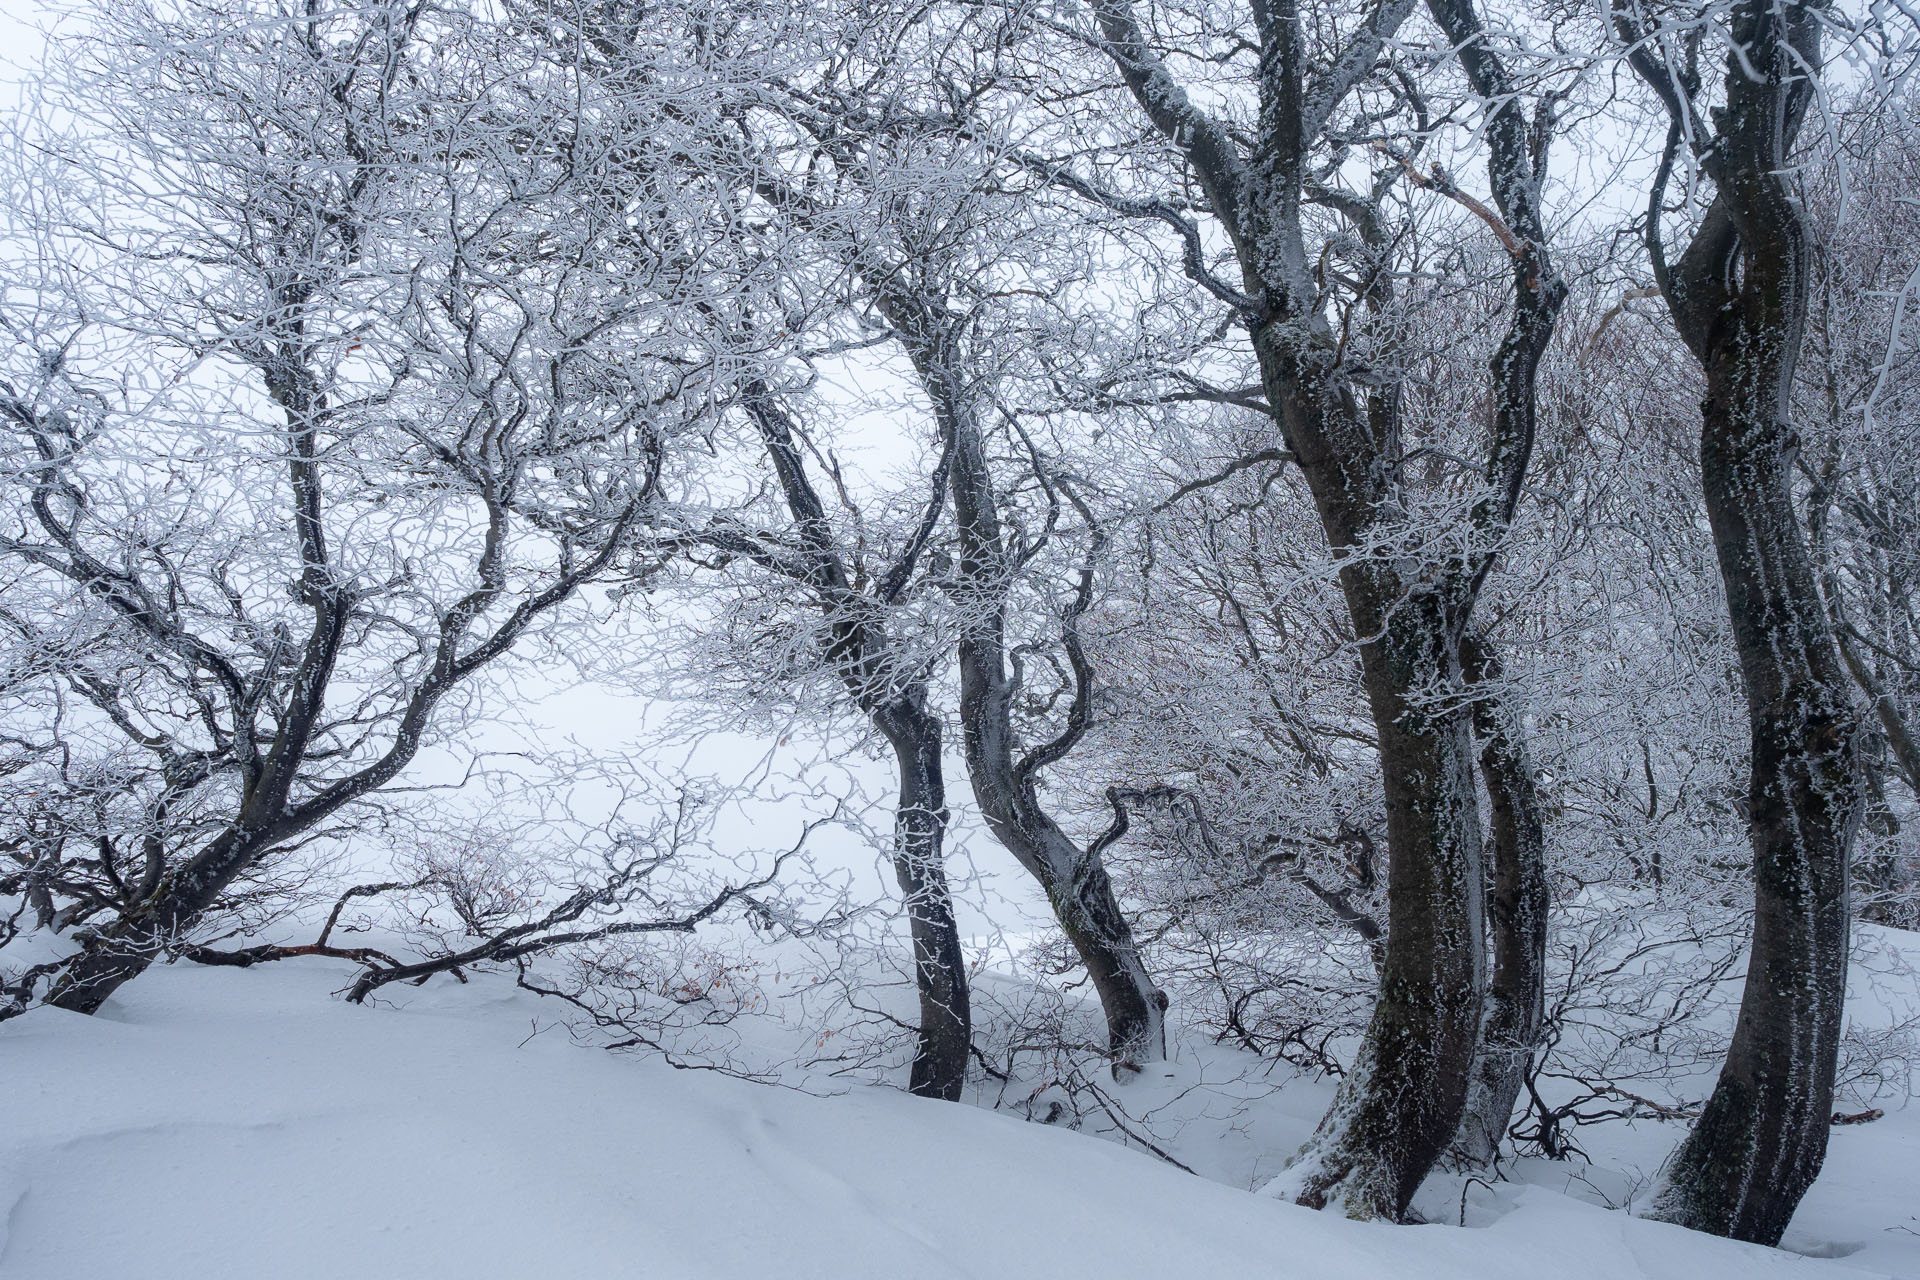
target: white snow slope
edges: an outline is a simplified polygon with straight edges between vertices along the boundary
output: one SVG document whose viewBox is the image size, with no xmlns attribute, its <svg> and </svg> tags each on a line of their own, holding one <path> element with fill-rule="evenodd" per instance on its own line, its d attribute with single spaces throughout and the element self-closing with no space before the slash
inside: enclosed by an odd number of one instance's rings
<svg viewBox="0 0 1920 1280">
<path fill-rule="evenodd" d="M 871 1087 L 829 1098 L 572 1046 L 558 1030 L 526 1038 L 552 1011 L 495 978 L 410 991 L 404 1008 L 359 1009 L 328 998 L 346 970 L 320 962 L 293 962 L 250 971 L 156 968 L 92 1019 L 44 1009 L 1 1026 L 0 1278 L 30 1280 L 563 1277 L 567 1278 L 908 1277 L 1325 1277 L 1329 1280 L 1770 1280 L 1831 1280 L 1890 1271 L 1725 1242 L 1578 1202 L 1538 1186 L 1514 1186 L 1508 1210 L 1481 1228 L 1360 1225 L 1210 1182 L 1097 1138 Z"/>
</svg>

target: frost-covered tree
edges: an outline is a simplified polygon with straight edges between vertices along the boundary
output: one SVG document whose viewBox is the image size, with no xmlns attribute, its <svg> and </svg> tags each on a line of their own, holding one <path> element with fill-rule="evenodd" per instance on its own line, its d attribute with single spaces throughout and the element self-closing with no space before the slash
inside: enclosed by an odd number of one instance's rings
<svg viewBox="0 0 1920 1280">
<path fill-rule="evenodd" d="M 1059 926 L 1099 996 L 1114 1062 L 1136 1065 L 1165 1056 L 1164 999 L 1146 970 L 1096 844 L 1070 835 L 1040 795 L 1042 774 L 1068 756 L 1086 731 L 1093 688 L 1076 629 L 1094 590 L 1094 568 L 1060 548 L 1099 541 L 1085 523 L 1072 540 L 1060 526 L 1091 514 L 1038 437 L 1072 406 L 1035 391 L 1057 379 L 1094 381 L 1107 323 L 1123 329 L 1131 312 L 1110 323 L 1085 291 L 1086 264 L 1034 198 L 1040 187 L 1017 144 L 1024 104 L 1023 24 L 989 9 L 980 17 L 915 11 L 866 13 L 871 24 L 821 82 L 795 90 L 786 112 L 795 141 L 768 151 L 757 193 L 839 258 L 867 338 L 901 362 L 912 392 L 898 403 L 901 419 L 929 424 L 940 456 L 934 491 L 951 505 L 951 525 L 929 577 L 944 592 L 958 668 L 958 715 L 974 798 L 990 830 L 1043 889 Z"/>
<path fill-rule="evenodd" d="M 1669 131 L 1644 222 L 1646 252 L 1675 327 L 1701 365 L 1707 383 L 1700 442 L 1702 483 L 1748 705 L 1751 739 L 1747 818 L 1753 846 L 1756 912 L 1745 994 L 1726 1064 L 1698 1125 L 1670 1162 L 1658 1212 L 1674 1221 L 1737 1238 L 1776 1243 L 1824 1159 L 1845 990 L 1848 947 L 1848 858 L 1864 802 L 1858 707 L 1823 605 L 1792 481 L 1799 445 L 1789 405 L 1806 321 L 1814 253 L 1809 218 L 1787 171 L 1822 77 L 1824 15 L 1816 5 L 1761 2 L 1712 6 L 1715 18 L 1673 22 L 1623 0 L 1611 10 L 1628 62 L 1664 107 Z M 1670 174 L 1685 159 L 1710 192 L 1677 257 L 1669 258 L 1666 243 Z M 1709 30 L 1726 39 L 1725 55 L 1706 43 Z M 1710 61 L 1724 56 L 1724 74 L 1711 75 Z"/>
<path fill-rule="evenodd" d="M 1337 1204 L 1354 1215 L 1398 1217 L 1458 1127 L 1480 1035 L 1485 974 L 1481 825 L 1475 779 L 1469 638 L 1472 610 L 1521 490 L 1533 440 L 1532 374 L 1564 291 L 1546 253 L 1541 197 L 1540 131 L 1532 128 L 1501 60 L 1470 7 L 1434 5 L 1434 19 L 1463 57 L 1475 94 L 1487 104 L 1494 211 L 1479 203 L 1511 250 L 1517 302 L 1512 340 L 1502 348 L 1477 462 L 1461 466 L 1463 483 L 1420 490 L 1405 424 L 1394 334 L 1393 231 L 1383 220 L 1382 200 L 1405 180 L 1459 192 L 1443 175 L 1425 174 L 1410 151 L 1427 126 L 1425 95 L 1388 52 L 1415 9 L 1409 0 L 1359 7 L 1256 6 L 1249 41 L 1233 17 L 1166 36 L 1124 0 L 1095 4 L 1089 38 L 1107 53 L 1141 112 L 1178 156 L 1194 192 L 1174 203 L 1201 208 L 1230 250 L 1231 283 L 1195 268 L 1248 334 L 1272 428 L 1312 495 L 1352 623 L 1372 719 L 1385 805 L 1390 914 L 1374 1017 L 1332 1110 L 1282 1182 L 1303 1204 Z M 1206 107 L 1170 68 L 1173 55 L 1205 72 Z M 1346 163 L 1353 147 L 1377 147 L 1385 162 L 1374 167 Z"/>
<path fill-rule="evenodd" d="M 1911 103 L 1868 95 L 1833 114 L 1835 127 L 1817 141 L 1818 162 L 1803 176 L 1813 234 L 1809 311 L 1793 404 L 1804 442 L 1795 466 L 1805 480 L 1805 511 L 1819 583 L 1845 667 L 1870 711 L 1875 732 L 1864 759 L 1872 798 L 1854 861 L 1855 910 L 1862 918 L 1911 928 L 1920 922 L 1915 855 L 1915 803 L 1920 800 L 1920 650 L 1914 618 L 1915 574 L 1920 562 L 1920 520 L 1909 497 L 1920 487 L 1915 436 L 1920 371 L 1914 334 L 1920 298 L 1920 216 L 1911 193 L 1920 188 L 1920 144 Z"/>
<path fill-rule="evenodd" d="M 342 7 L 116 6 L 52 46 L 38 101 L 11 137 L 7 247 L 14 264 L 0 308 L 12 338 L 0 401 L 5 636 L 24 720 L 6 810 L 6 845 L 46 923 L 73 939 L 21 978 L 9 1009 L 34 999 L 90 1013 L 289 847 L 334 829 L 396 779 L 460 704 L 455 690 L 561 616 L 589 583 L 630 555 L 635 531 L 671 494 L 674 457 L 729 396 L 743 362 L 699 316 L 704 294 L 725 286 L 696 251 L 724 239 L 695 164 L 708 95 L 655 73 L 647 95 L 606 95 L 541 49 L 467 11 L 381 3 Z"/>
</svg>

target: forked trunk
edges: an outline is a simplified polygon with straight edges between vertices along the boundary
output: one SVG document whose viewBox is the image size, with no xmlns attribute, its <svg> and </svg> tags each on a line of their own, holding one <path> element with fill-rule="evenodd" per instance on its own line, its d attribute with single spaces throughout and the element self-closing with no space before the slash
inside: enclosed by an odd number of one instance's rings
<svg viewBox="0 0 1920 1280">
<path fill-rule="evenodd" d="M 1018 689 L 1008 670 L 1005 639 L 1006 552 L 983 442 L 969 404 L 948 384 L 944 363 L 924 347 L 920 356 L 937 409 L 954 434 L 952 491 L 961 551 L 959 597 L 967 606 L 968 619 L 959 641 L 960 707 L 967 763 L 977 802 L 995 836 L 1043 888 L 1065 935 L 1088 972 L 1102 1003 L 1115 1073 L 1165 1059 L 1164 996 L 1151 981 L 1100 855 L 1069 838 L 1040 802 L 1035 775 L 1043 764 L 1066 752 L 1084 729 L 1091 676 L 1067 620 L 1068 641 L 1078 682 L 1073 722 L 1058 741 L 1017 756 L 1011 704 Z"/>
<path fill-rule="evenodd" d="M 1352 566 L 1342 573 L 1359 635 L 1375 637 L 1362 644 L 1362 665 L 1377 732 L 1388 828 L 1390 917 L 1378 1000 L 1352 1069 L 1342 1080 L 1333 1105 L 1287 1171 L 1268 1192 L 1361 1218 L 1403 1219 L 1422 1181 L 1447 1148 L 1460 1122 L 1480 1024 L 1484 970 L 1481 841 L 1466 711 L 1457 697 L 1446 697 L 1458 678 L 1440 604 L 1433 596 L 1384 595 Z"/>
<path fill-rule="evenodd" d="M 171 943 L 182 939 L 240 874 L 253 864 L 269 845 L 250 843 L 231 831 L 211 841 L 169 882 L 160 886 L 156 896 L 85 938 L 80 952 L 67 961 L 43 1003 L 70 1011 L 93 1015 L 118 988 L 146 971 Z"/>
<path fill-rule="evenodd" d="M 1102 1004 L 1115 1072 L 1165 1058 L 1164 997 L 1151 982 L 1098 852 L 1078 845 L 1065 834 L 1040 802 L 1035 774 L 1070 751 L 1090 720 L 1092 674 L 1073 628 L 1091 596 L 1091 569 L 1083 575 L 1080 605 L 1064 619 L 1064 641 L 1077 678 L 1073 712 L 1059 739 L 1020 753 L 1011 716 L 1018 686 L 1006 653 L 1006 593 L 1011 585 L 1013 560 L 1006 545 L 976 404 L 958 345 L 963 325 L 940 305 L 901 287 L 901 278 L 892 278 L 875 292 L 875 303 L 900 334 L 950 450 L 950 490 L 960 554 L 952 591 L 964 618 L 957 646 L 961 719 L 967 765 L 976 799 L 991 831 L 1043 889 L 1067 938 L 1088 971 Z"/>
</svg>

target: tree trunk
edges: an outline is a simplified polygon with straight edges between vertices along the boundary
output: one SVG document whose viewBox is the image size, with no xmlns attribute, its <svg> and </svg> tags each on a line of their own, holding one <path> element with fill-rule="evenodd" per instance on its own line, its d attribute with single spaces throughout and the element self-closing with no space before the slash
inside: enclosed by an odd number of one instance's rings
<svg viewBox="0 0 1920 1280">
<path fill-rule="evenodd" d="M 908 918 L 921 1018 L 909 1083 L 911 1093 L 955 1102 L 961 1098 L 971 1040 L 970 1002 L 965 966 L 942 856 L 949 814 L 945 802 L 940 720 L 927 709 L 927 685 L 917 678 L 896 689 L 887 674 L 894 644 L 886 627 L 884 608 L 893 602 L 884 587 L 876 598 L 856 590 L 797 441 L 794 424 L 764 384 L 752 384 L 744 405 L 767 450 L 804 550 L 802 580 L 813 592 L 816 605 L 829 623 L 827 655 L 852 700 L 889 742 L 899 769 L 893 861 Z M 909 557 L 883 576 L 904 585 L 913 563 Z M 943 502 L 944 475 L 934 480 L 934 509 Z"/>
<path fill-rule="evenodd" d="M 1469 1083 L 1464 1115 L 1453 1145 L 1453 1157 L 1470 1166 L 1487 1167 L 1494 1163 L 1543 1029 L 1545 968 L 1549 910 L 1544 817 L 1523 735 L 1508 709 L 1488 686 L 1500 677 L 1499 663 L 1487 641 L 1470 633 L 1461 644 L 1469 681 L 1482 693 L 1474 702 L 1475 727 L 1480 739 L 1481 776 L 1489 800 L 1491 865 L 1487 911 L 1492 959 L 1479 1052 Z"/>
<path fill-rule="evenodd" d="M 1103 1009 L 1116 1074 L 1166 1057 L 1164 1013 L 1168 1003 L 1147 972 L 1105 867 L 1066 835 L 1039 805 L 1030 785 L 1022 787 L 1003 748 L 1004 714 L 991 709 L 998 698 L 982 688 L 984 658 L 962 642 L 962 709 L 971 777 L 980 807 L 998 840 L 1042 886 L 1063 931 L 1092 980 Z"/>
<path fill-rule="evenodd" d="M 1756 899 L 1751 955 L 1736 1029 L 1720 1076 L 1697 1125 L 1673 1156 L 1653 1213 L 1682 1225 L 1763 1244 L 1776 1245 L 1824 1160 L 1843 1013 L 1849 942 L 1848 855 L 1862 806 L 1855 711 L 1818 596 L 1790 490 L 1791 439 L 1765 392 L 1779 374 L 1731 351 L 1711 369 L 1701 445 L 1704 489 L 1747 690 L 1752 754 L 1748 800 Z"/>
<path fill-rule="evenodd" d="M 945 803 L 940 724 L 921 703 L 904 698 L 874 712 L 873 720 L 890 742 L 899 766 L 900 782 L 895 834 L 894 865 L 909 922 L 920 1011 L 918 1038 L 910 1076 L 910 1090 L 914 1095 L 958 1102 L 965 1082 L 971 1029 L 968 981 L 943 861 L 943 843 L 949 816 Z"/>
<path fill-rule="evenodd" d="M 1727 1058 L 1698 1123 L 1671 1159 L 1653 1215 L 1696 1229 L 1776 1245 L 1824 1160 L 1843 1012 L 1849 940 L 1848 859 L 1864 798 L 1857 713 L 1817 582 L 1791 484 L 1797 443 L 1787 410 L 1807 309 L 1811 249 L 1805 214 L 1783 175 L 1821 67 L 1821 15 L 1803 0 L 1739 0 L 1729 15 L 1726 105 L 1712 113 L 1713 134 L 1702 138 L 1688 88 L 1646 51 L 1634 55 L 1634 68 L 1668 103 L 1676 141 L 1686 128 L 1714 185 L 1715 199 L 1680 260 L 1668 271 L 1658 233 L 1662 181 L 1655 181 L 1648 247 L 1676 328 L 1700 361 L 1708 382 L 1701 437 L 1702 485 L 1748 703 L 1751 740 L 1748 825 L 1754 855 L 1755 921 L 1742 1003 Z"/>
<path fill-rule="evenodd" d="M 42 1003 L 76 1013 L 94 1014 L 121 985 L 145 972 L 161 951 L 160 935 L 141 921 L 115 923 L 89 941 L 64 969 Z"/>
<path fill-rule="evenodd" d="M 231 830 L 210 842 L 153 897 L 84 939 L 82 950 L 67 961 L 43 1003 L 73 1012 L 94 1014 L 119 987 L 143 973 L 173 941 L 184 941 L 187 933 L 233 881 L 271 847 L 271 842 L 250 842 Z"/>
<path fill-rule="evenodd" d="M 969 771 L 977 802 L 996 837 L 1043 888 L 1063 931 L 1092 979 L 1107 1022 L 1110 1052 L 1116 1072 L 1165 1059 L 1164 997 L 1148 974 L 1100 856 L 1070 840 L 1040 803 L 1035 782 L 1037 756 L 1031 753 L 1016 760 L 1010 710 L 1016 687 L 1008 675 L 1005 650 L 1004 548 L 990 475 L 977 425 L 955 396 L 947 401 L 946 411 L 954 431 L 953 494 L 962 550 L 961 585 L 970 614 L 957 647 L 961 687 L 960 709 Z"/>
<path fill-rule="evenodd" d="M 1047 812 L 1038 795 L 1036 773 L 1068 752 L 1090 722 L 1091 674 L 1074 630 L 1078 612 L 1065 619 L 1065 642 L 1077 681 L 1073 714 L 1059 739 L 1017 755 L 1011 707 L 1019 685 L 1009 673 L 1005 639 L 1005 598 L 1012 560 L 1007 549 L 974 398 L 968 391 L 957 337 L 964 325 L 938 305 L 903 288 L 897 280 L 875 289 L 875 305 L 899 332 L 951 452 L 951 492 L 960 556 L 953 593 L 963 615 L 957 649 L 965 756 L 976 800 L 993 834 L 1043 889 L 1066 937 L 1090 975 L 1103 1007 L 1115 1073 L 1165 1058 L 1164 996 L 1151 981 L 1098 851 L 1073 842 Z M 1081 609 L 1090 597 L 1091 571 L 1083 577 Z"/>
<path fill-rule="evenodd" d="M 1341 574 L 1362 645 L 1363 672 L 1376 727 L 1387 818 L 1389 921 L 1379 997 L 1358 1053 L 1325 1117 L 1292 1164 L 1268 1190 L 1315 1208 L 1335 1208 L 1353 1217 L 1401 1220 L 1426 1174 L 1446 1150 L 1459 1125 L 1479 1030 L 1484 972 L 1481 842 L 1466 712 L 1457 697 L 1446 697 L 1458 676 L 1441 604 L 1435 595 L 1409 595 L 1369 580 L 1385 573 L 1348 565 Z"/>
</svg>

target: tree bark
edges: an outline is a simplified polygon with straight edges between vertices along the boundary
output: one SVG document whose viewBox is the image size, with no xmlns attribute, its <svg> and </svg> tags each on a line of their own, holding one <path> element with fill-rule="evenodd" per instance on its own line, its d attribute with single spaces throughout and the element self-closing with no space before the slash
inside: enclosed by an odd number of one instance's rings
<svg viewBox="0 0 1920 1280">
<path fill-rule="evenodd" d="M 64 969 L 43 1002 L 49 1006 L 83 1014 L 94 1014 L 120 986 L 143 973 L 159 955 L 162 935 L 144 921 L 115 923 L 89 941 Z"/>
<path fill-rule="evenodd" d="M 904 588 L 919 548 L 912 542 L 872 596 L 856 589 L 798 445 L 795 426 L 764 384 L 753 384 L 744 402 L 773 466 L 803 550 L 798 573 L 830 627 L 827 658 L 850 698 L 889 742 L 899 772 L 893 862 L 908 919 L 920 1018 L 909 1088 L 916 1095 L 957 1102 L 962 1094 L 971 1042 L 970 995 L 951 896 L 944 871 L 943 847 L 949 816 L 945 801 L 940 720 L 928 710 L 926 681 L 892 672 L 892 641 L 883 615 L 892 591 Z M 945 467 L 935 475 L 930 509 L 937 513 L 944 501 Z"/>
<path fill-rule="evenodd" d="M 1453 1153 L 1480 1167 L 1494 1162 L 1543 1027 L 1548 901 L 1544 820 L 1522 729 L 1493 688 L 1501 673 L 1496 652 L 1461 618 L 1460 655 L 1470 692 L 1491 827 L 1488 908 L 1492 962 L 1477 1050 Z M 1512 316 L 1490 362 L 1491 408 L 1487 478 L 1494 493 L 1475 507 L 1475 523 L 1492 539 L 1503 537 L 1516 511 L 1537 432 L 1537 371 L 1569 292 L 1548 255 L 1541 189 L 1547 133 L 1535 138 L 1510 69 L 1489 42 L 1474 0 L 1427 0 L 1431 15 L 1453 43 L 1471 85 L 1491 105 L 1487 131 L 1489 185 L 1506 226 L 1502 240 L 1510 255 Z M 1494 561 L 1490 552 L 1474 567 L 1464 605 L 1470 609 Z"/>
<path fill-rule="evenodd" d="M 1370 580 L 1385 573 L 1348 566 L 1341 575 L 1362 644 L 1362 667 L 1376 728 L 1387 819 L 1389 913 L 1385 956 L 1376 1006 L 1353 1064 L 1325 1117 L 1273 1189 L 1313 1208 L 1338 1208 L 1350 1217 L 1398 1219 L 1457 1131 L 1479 1034 L 1484 978 L 1481 841 L 1466 711 L 1451 692 L 1458 673 L 1439 600 Z"/>
<path fill-rule="evenodd" d="M 957 649 L 961 690 L 960 710 L 969 772 L 978 805 L 997 839 L 1041 885 L 1064 932 L 1095 985 L 1107 1024 L 1110 1052 L 1116 1072 L 1165 1059 L 1164 997 L 1150 978 L 1100 855 L 1068 838 L 1039 800 L 1035 774 L 1049 752 L 1016 757 L 1010 710 L 1017 688 L 1006 667 L 1004 590 L 1007 561 L 991 477 L 977 424 L 959 396 L 935 397 L 954 434 L 953 493 L 961 551 L 958 593 L 967 616 Z M 1080 682 L 1075 716 L 1083 714 L 1090 676 L 1076 650 L 1072 656 Z M 1065 744 L 1078 732 L 1070 726 Z"/>
<path fill-rule="evenodd" d="M 1431 6 L 1458 45 L 1470 76 L 1489 101 L 1492 187 L 1505 221 L 1473 202 L 1513 256 L 1519 321 L 1497 356 L 1484 495 L 1472 513 L 1476 549 L 1461 563 L 1413 563 L 1389 550 L 1406 528 L 1397 394 L 1357 380 L 1329 323 L 1303 233 L 1302 208 L 1310 199 L 1311 155 L 1345 97 L 1370 73 L 1413 8 L 1412 0 L 1379 0 L 1341 46 L 1316 66 L 1294 7 L 1259 10 L 1258 144 L 1244 148 L 1229 128 L 1192 102 L 1156 54 L 1127 0 L 1099 0 L 1094 9 L 1103 43 L 1143 112 L 1185 156 L 1235 251 L 1246 292 L 1235 301 L 1252 337 L 1267 403 L 1315 501 L 1358 638 L 1363 680 L 1375 724 L 1388 831 L 1389 920 L 1379 999 L 1355 1062 L 1316 1132 L 1269 1192 L 1364 1218 L 1402 1218 L 1421 1182 L 1455 1137 L 1481 1023 L 1485 967 L 1481 833 L 1458 643 L 1517 501 L 1533 445 L 1532 375 L 1565 291 L 1547 255 L 1539 210 L 1539 166 L 1519 100 L 1484 40 L 1472 6 L 1459 0 Z M 1376 255 L 1391 251 L 1375 200 L 1330 201 Z M 1391 274 L 1383 262 L 1351 301 L 1356 311 L 1382 312 Z M 1406 165 L 1408 175 L 1459 200 L 1463 193 Z M 1219 297 L 1233 292 L 1202 273 L 1201 282 Z"/>
<path fill-rule="evenodd" d="M 1713 372 L 1701 450 L 1709 511 L 1748 693 L 1752 756 L 1748 796 L 1756 904 L 1751 956 L 1739 1015 L 1725 1064 L 1699 1122 L 1671 1160 L 1655 1215 L 1695 1228 L 1771 1245 L 1777 1242 L 1824 1161 L 1843 1013 L 1849 940 L 1848 855 L 1862 805 L 1854 709 L 1817 601 L 1788 486 L 1785 426 L 1772 414 L 1751 412 L 1754 385 L 1768 380 L 1752 361 L 1732 359 Z"/>
<path fill-rule="evenodd" d="M 81 951 L 65 965 L 43 1003 L 73 1012 L 94 1014 L 120 986 L 144 973 L 172 941 L 183 938 L 232 881 L 272 845 L 246 841 L 231 830 L 210 842 L 159 893 L 85 938 Z"/>
</svg>

